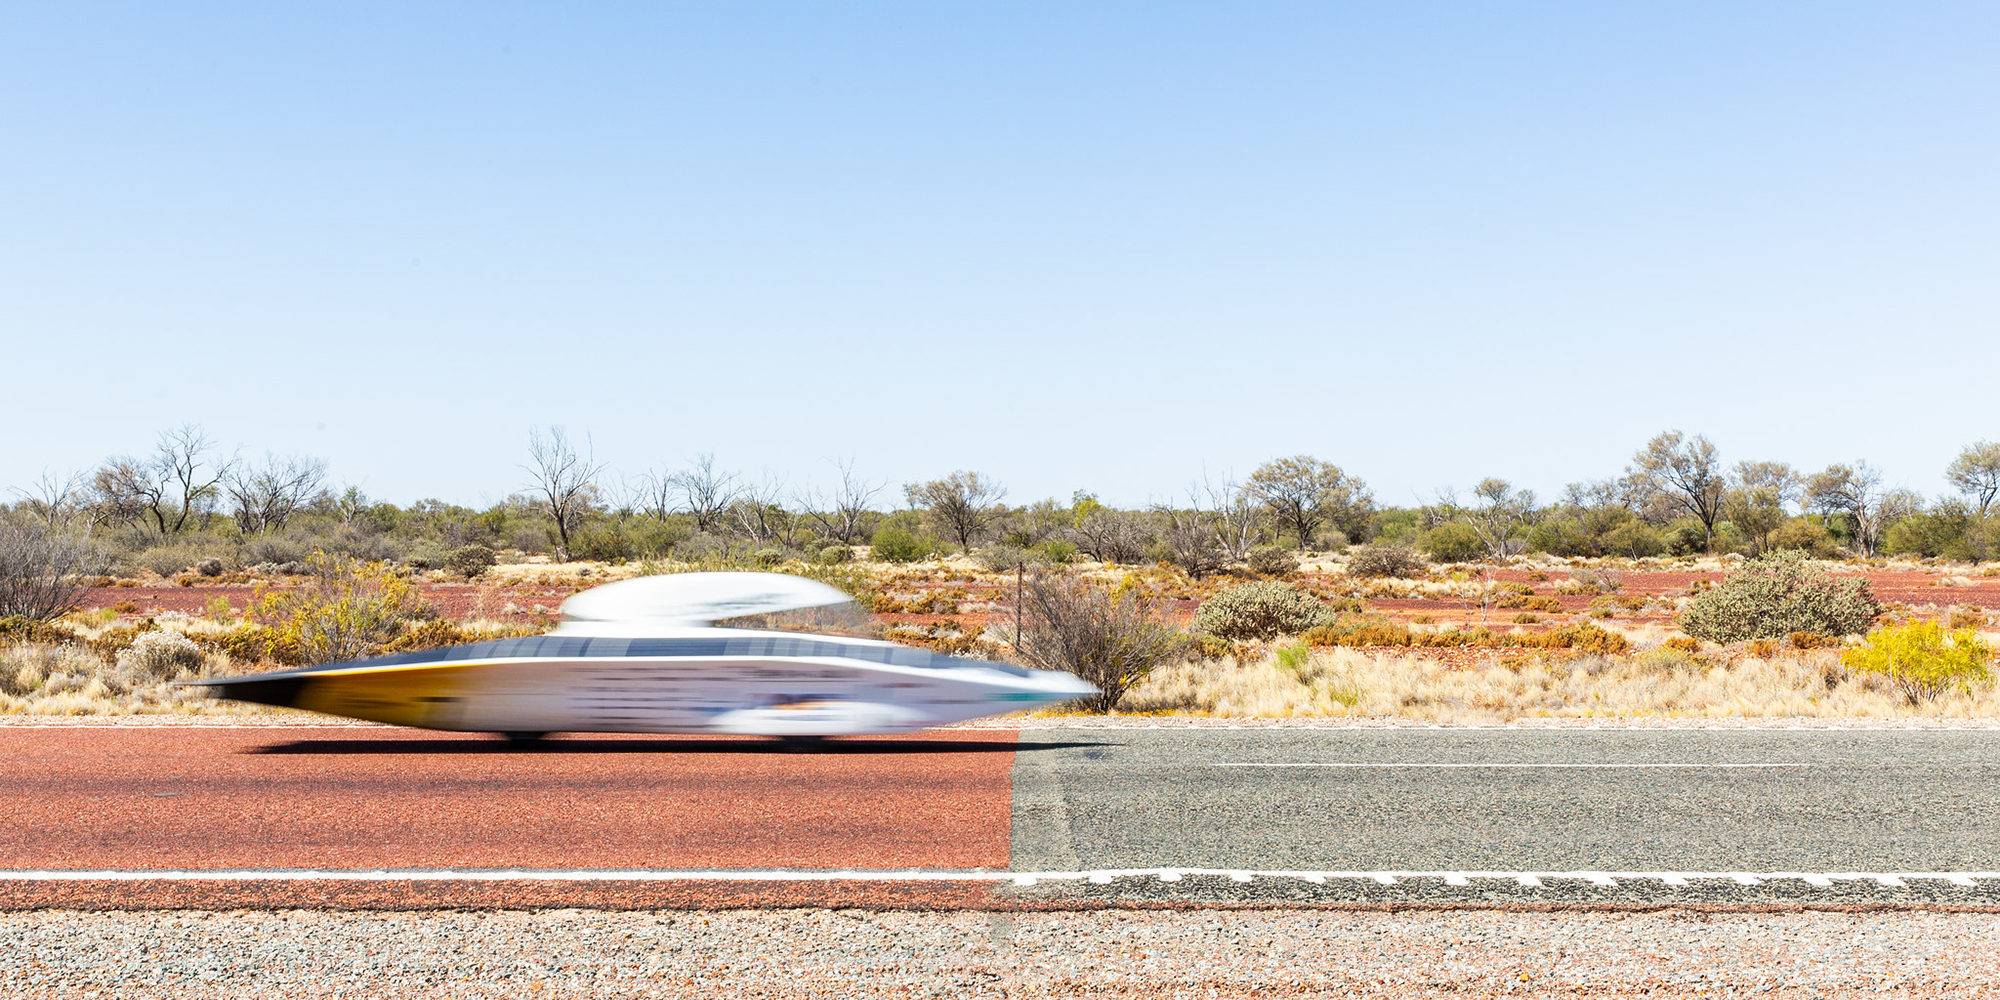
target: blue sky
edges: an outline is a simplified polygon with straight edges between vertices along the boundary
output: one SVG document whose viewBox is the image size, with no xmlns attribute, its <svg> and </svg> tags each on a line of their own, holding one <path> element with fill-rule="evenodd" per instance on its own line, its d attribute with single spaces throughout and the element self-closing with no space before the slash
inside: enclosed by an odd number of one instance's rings
<svg viewBox="0 0 2000 1000">
<path fill-rule="evenodd" d="M 1709 434 L 1730 460 L 1873 461 L 1896 483 L 1934 493 L 1959 446 L 2000 434 L 1989 385 L 2000 358 L 2000 113 L 1999 8 L 1988 4 L 1416 4 L 358 5 L 8 5 L 0 14 L 0 336 L 4 341 L 0 486 L 146 449 L 160 428 L 192 420 L 246 453 L 307 452 L 378 497 L 489 502 L 519 487 L 529 426 L 563 424 L 625 472 L 714 452 L 722 465 L 809 481 L 849 455 L 863 474 L 895 483 L 969 466 L 1001 479 L 1017 501 L 1087 489 L 1124 504 L 1166 497 L 1196 478 L 1303 451 L 1343 464 L 1392 504 L 1496 474 L 1550 494 L 1569 480 L 1615 474 L 1644 439 L 1667 427 Z"/>
</svg>

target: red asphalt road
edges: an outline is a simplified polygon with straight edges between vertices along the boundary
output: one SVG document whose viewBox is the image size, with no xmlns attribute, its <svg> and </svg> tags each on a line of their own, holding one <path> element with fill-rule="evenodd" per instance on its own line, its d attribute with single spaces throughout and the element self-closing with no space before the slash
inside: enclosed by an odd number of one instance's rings
<svg viewBox="0 0 2000 1000">
<path fill-rule="evenodd" d="M 770 740 L 683 737 L 569 736 L 519 750 L 491 737 L 394 729 L 0 727 L 0 869 L 452 868 L 1006 868 L 1008 861 L 1013 732 L 963 731 L 832 741 L 823 752 L 787 753 Z"/>
</svg>

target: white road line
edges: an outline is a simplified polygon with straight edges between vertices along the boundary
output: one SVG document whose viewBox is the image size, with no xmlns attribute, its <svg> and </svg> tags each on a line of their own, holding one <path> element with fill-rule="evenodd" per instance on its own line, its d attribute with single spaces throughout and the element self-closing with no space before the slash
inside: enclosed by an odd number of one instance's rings
<svg viewBox="0 0 2000 1000">
<path fill-rule="evenodd" d="M 1275 768 L 1395 769 L 1780 769 L 1809 767 L 1807 763 L 1472 763 L 1450 762 L 1445 763 L 1341 762 L 1226 762 L 1208 765 L 1214 767 Z"/>
<path fill-rule="evenodd" d="M 1839 882 L 1869 882 L 1889 888 L 1907 887 L 1910 881 L 1940 881 L 1964 888 L 2000 878 L 1998 872 L 1742 872 L 1720 871 L 1499 871 L 1473 870 L 1353 871 L 1260 870 L 1199 868 L 1138 868 L 1051 872 L 927 869 L 861 869 L 833 870 L 749 869 L 381 869 L 0 870 L 0 884 L 28 882 L 107 882 L 130 883 L 167 882 L 628 882 L 633 883 L 702 881 L 799 883 L 858 882 L 889 883 L 932 882 L 1011 883 L 1028 887 L 1047 880 L 1107 884 L 1122 878 L 1143 878 L 1171 884 L 1202 876 L 1247 883 L 1261 879 L 1302 881 L 1316 885 L 1343 879 L 1394 887 L 1409 879 L 1438 879 L 1451 886 L 1470 886 L 1474 880 L 1510 880 L 1524 887 L 1545 887 L 1550 880 L 1582 881 L 1605 888 L 1638 881 L 1682 888 L 1704 880 L 1752 887 L 1789 879 L 1824 888 Z"/>
</svg>

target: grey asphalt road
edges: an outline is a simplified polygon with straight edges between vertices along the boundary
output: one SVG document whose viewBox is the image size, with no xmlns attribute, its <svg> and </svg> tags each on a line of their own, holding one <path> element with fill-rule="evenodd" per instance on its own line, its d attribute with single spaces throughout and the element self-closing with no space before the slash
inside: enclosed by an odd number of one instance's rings
<svg viewBox="0 0 2000 1000">
<path fill-rule="evenodd" d="M 1539 730 L 1048 730 L 1023 731 L 1015 769 L 1011 868 L 1020 872 L 1156 867 L 1342 871 L 1676 871 L 1907 872 L 2000 871 L 2000 731 Z"/>
</svg>

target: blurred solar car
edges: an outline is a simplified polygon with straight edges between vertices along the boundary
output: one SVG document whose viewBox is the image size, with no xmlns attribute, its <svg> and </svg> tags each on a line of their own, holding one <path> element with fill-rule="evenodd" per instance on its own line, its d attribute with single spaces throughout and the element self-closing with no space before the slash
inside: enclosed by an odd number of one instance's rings
<svg viewBox="0 0 2000 1000">
<path fill-rule="evenodd" d="M 733 572 L 640 577 L 580 592 L 562 603 L 563 621 L 550 635 L 492 641 L 322 665 L 307 669 L 188 682 L 212 688 L 219 697 L 419 728 L 502 733 L 514 740 L 531 741 L 551 732 L 716 733 L 808 739 L 826 736 L 899 733 L 1096 694 L 1096 688 L 1071 674 L 933 653 L 855 635 L 866 618 L 843 592 L 818 582 L 782 574 Z"/>
</svg>

